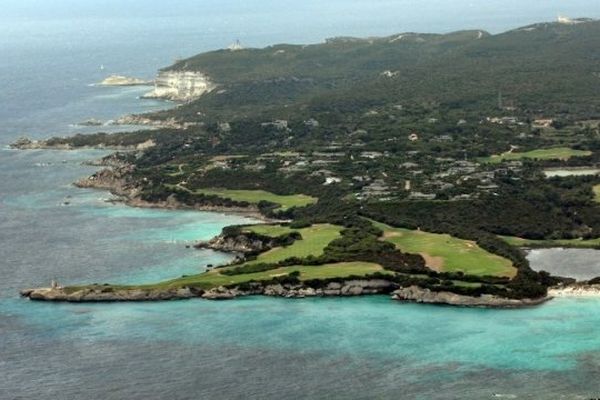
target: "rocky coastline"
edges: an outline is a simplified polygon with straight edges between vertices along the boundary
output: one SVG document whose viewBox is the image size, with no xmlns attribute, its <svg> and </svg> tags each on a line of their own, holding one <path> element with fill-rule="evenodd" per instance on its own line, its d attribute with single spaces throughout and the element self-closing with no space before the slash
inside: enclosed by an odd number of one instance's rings
<svg viewBox="0 0 600 400">
<path fill-rule="evenodd" d="M 128 206 L 142 208 L 151 208 L 177 210 L 189 210 L 224 213 L 252 218 L 264 222 L 278 222 L 275 220 L 269 219 L 261 213 L 257 206 L 250 205 L 246 207 L 228 207 L 213 205 L 191 205 L 185 204 L 177 200 L 174 195 L 169 196 L 166 200 L 150 202 L 140 198 L 141 188 L 133 182 L 127 179 L 134 166 L 124 163 L 110 165 L 112 167 L 103 169 L 88 177 L 79 180 L 73 184 L 80 188 L 87 188 L 105 190 L 118 197 L 117 201 L 122 202 Z"/>
<path fill-rule="evenodd" d="M 330 282 L 322 287 L 313 287 L 302 283 L 296 284 L 265 284 L 258 282 L 252 282 L 244 286 L 227 287 L 221 286 L 207 290 L 193 287 L 171 288 L 158 289 L 154 288 L 147 288 L 124 289 L 103 285 L 90 286 L 79 288 L 45 288 L 25 289 L 20 292 L 21 296 L 38 301 L 73 302 L 109 302 L 132 301 L 154 301 L 199 298 L 210 300 L 227 300 L 245 296 L 260 295 L 274 297 L 293 298 L 370 295 L 391 293 L 398 285 L 388 281 L 379 279 L 368 279 L 360 280 L 353 279 Z"/>
<path fill-rule="evenodd" d="M 447 305 L 467 307 L 504 308 L 519 308 L 539 305 L 553 298 L 549 296 L 536 299 L 513 299 L 484 294 L 478 297 L 461 295 L 455 293 L 442 291 L 438 292 L 416 286 L 412 286 L 399 289 L 393 292 L 392 297 L 395 300 L 427 304 Z"/>
<path fill-rule="evenodd" d="M 342 279 L 338 281 L 331 281 L 319 287 L 306 285 L 305 283 L 289 284 L 252 282 L 243 286 L 227 287 L 221 286 L 207 290 L 193 287 L 169 288 L 138 288 L 132 289 L 98 285 L 79 288 L 48 288 L 26 289 L 20 292 L 21 296 L 37 301 L 66 302 L 82 303 L 87 302 L 126 302 L 176 300 L 199 298 L 207 300 L 231 300 L 240 297 L 259 295 L 292 299 L 318 297 L 344 297 L 374 295 L 390 295 L 392 300 L 430 304 L 466 307 L 503 308 L 518 308 L 539 305 L 551 299 L 551 297 L 536 299 L 510 299 L 487 295 L 476 297 L 463 296 L 447 292 L 434 292 L 414 286 L 400 288 L 396 283 L 381 279 Z"/>
<path fill-rule="evenodd" d="M 572 284 L 553 287 L 548 289 L 548 295 L 554 297 L 568 297 L 591 298 L 595 298 L 600 297 L 600 284 L 595 283 L 581 282 Z"/>
</svg>

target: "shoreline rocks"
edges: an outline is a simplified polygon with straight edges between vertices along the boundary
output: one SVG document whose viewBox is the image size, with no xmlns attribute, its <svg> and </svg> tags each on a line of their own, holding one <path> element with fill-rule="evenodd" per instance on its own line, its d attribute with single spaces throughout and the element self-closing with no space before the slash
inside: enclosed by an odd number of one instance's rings
<svg viewBox="0 0 600 400">
<path fill-rule="evenodd" d="M 600 284 L 578 283 L 574 283 L 574 284 L 552 287 L 548 289 L 548 295 L 555 297 L 577 297 L 582 298 L 586 297 L 589 298 L 600 297 Z"/>
<path fill-rule="evenodd" d="M 382 294 L 388 294 L 397 288 L 397 284 L 381 279 L 366 279 L 362 280 L 342 280 L 328 283 L 323 287 L 312 287 L 302 283 L 294 284 L 265 284 L 258 282 L 251 282 L 243 286 L 227 287 L 221 286 L 207 290 L 191 287 L 159 289 L 150 288 L 146 289 L 141 287 L 132 289 L 126 288 L 114 288 L 109 285 L 97 285 L 78 288 L 41 288 L 25 289 L 19 292 L 21 296 L 37 301 L 72 302 L 113 302 L 170 300 L 196 298 L 200 298 L 208 300 L 228 300 L 243 296 L 262 295 L 271 297 L 294 298 L 317 297 L 343 297 Z"/>
<path fill-rule="evenodd" d="M 466 307 L 512 308 L 518 308 L 539 305 L 551 299 L 549 296 L 537 299 L 513 299 L 500 297 L 492 295 L 482 295 L 478 297 L 467 296 L 449 292 L 437 292 L 415 286 L 412 286 L 399 289 L 393 292 L 393 300 L 405 301 L 428 304 L 436 304 Z"/>
<path fill-rule="evenodd" d="M 21 296 L 36 301 L 67 302 L 121 302 L 178 300 L 196 298 L 208 300 L 231 300 L 241 297 L 258 295 L 291 299 L 317 297 L 346 297 L 391 294 L 391 299 L 425 304 L 486 308 L 518 308 L 536 306 L 552 299 L 550 296 L 537 299 L 515 299 L 503 298 L 491 295 L 483 295 L 479 297 L 471 297 L 448 292 L 435 292 L 415 286 L 399 288 L 397 284 L 383 279 L 344 279 L 337 281 L 331 281 L 321 287 L 312 287 L 303 283 L 289 284 L 251 282 L 241 286 L 227 287 L 221 286 L 206 290 L 193 287 L 158 289 L 148 288 L 121 289 L 105 285 L 76 288 L 47 288 L 25 289 L 20 292 Z"/>
<path fill-rule="evenodd" d="M 101 302 L 146 301 L 173 300 L 186 299 L 198 296 L 191 288 L 183 287 L 184 288 L 163 289 L 115 289 L 109 286 L 95 286 L 71 290 L 67 288 L 47 288 L 25 289 L 20 292 L 21 296 L 37 301 L 68 302 Z"/>
</svg>

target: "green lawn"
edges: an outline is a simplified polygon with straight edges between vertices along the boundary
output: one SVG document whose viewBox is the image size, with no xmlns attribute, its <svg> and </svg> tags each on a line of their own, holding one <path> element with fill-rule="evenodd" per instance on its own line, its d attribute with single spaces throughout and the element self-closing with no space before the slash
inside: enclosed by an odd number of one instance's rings
<svg viewBox="0 0 600 400">
<path fill-rule="evenodd" d="M 277 247 L 270 250 L 259 255 L 256 260 L 248 262 L 247 264 L 266 263 L 276 263 L 292 257 L 296 257 L 303 258 L 312 255 L 316 257 L 322 255 L 325 248 L 330 242 L 340 237 L 340 233 L 343 227 L 329 224 L 319 224 L 297 230 L 303 238 L 302 240 L 296 240 L 292 245 L 285 247 Z"/>
<path fill-rule="evenodd" d="M 485 251 L 474 242 L 453 237 L 446 234 L 438 234 L 392 227 L 381 223 L 375 223 L 376 226 L 384 231 L 384 239 L 395 244 L 397 248 L 404 252 L 421 254 L 425 259 L 428 267 L 441 272 L 455 272 L 460 271 L 472 275 L 485 275 L 507 277 L 514 277 L 517 271 L 509 260 Z"/>
<path fill-rule="evenodd" d="M 593 239 L 585 240 L 580 238 L 578 239 L 569 239 L 547 240 L 535 240 L 509 236 L 500 236 L 503 240 L 512 245 L 518 247 L 532 247 L 545 248 L 556 247 L 579 248 L 596 248 L 600 247 L 600 239 Z"/>
<path fill-rule="evenodd" d="M 499 163 L 503 161 L 519 160 L 524 158 L 544 160 L 555 159 L 566 160 L 572 157 L 587 156 L 593 154 L 589 151 L 577 150 L 565 147 L 557 147 L 559 148 L 539 149 L 520 153 L 518 152 L 506 153 L 499 155 L 495 155 L 479 159 L 480 162 L 489 163 Z"/>
<path fill-rule="evenodd" d="M 298 231 L 287 226 L 277 225 L 270 225 L 262 224 L 260 225 L 255 225 L 244 227 L 243 231 L 249 232 L 253 232 L 260 235 L 271 237 L 276 237 L 296 231 Z"/>
<path fill-rule="evenodd" d="M 206 289 L 223 285 L 238 284 L 253 280 L 257 281 L 266 280 L 270 280 L 276 277 L 285 275 L 295 271 L 300 272 L 300 280 L 323 279 L 353 276 L 363 276 L 378 272 L 386 273 L 380 265 L 372 263 L 360 262 L 344 262 L 340 263 L 328 264 L 318 266 L 293 266 L 283 267 L 267 271 L 255 273 L 230 276 L 222 275 L 218 269 L 213 270 L 205 273 L 177 279 L 156 285 L 156 287 L 171 287 L 194 286 L 200 287 Z"/>
<path fill-rule="evenodd" d="M 303 207 L 317 202 L 317 198 L 302 194 L 290 195 L 278 195 L 262 190 L 235 190 L 216 188 L 209 189 L 199 189 L 192 191 L 196 194 L 215 195 L 223 198 L 227 198 L 236 201 L 242 201 L 257 204 L 261 201 L 267 201 L 281 205 L 278 209 L 284 211 L 293 207 Z"/>
<path fill-rule="evenodd" d="M 594 197 L 594 201 L 599 202 L 600 204 L 600 185 L 596 185 L 593 187 Z"/>
</svg>

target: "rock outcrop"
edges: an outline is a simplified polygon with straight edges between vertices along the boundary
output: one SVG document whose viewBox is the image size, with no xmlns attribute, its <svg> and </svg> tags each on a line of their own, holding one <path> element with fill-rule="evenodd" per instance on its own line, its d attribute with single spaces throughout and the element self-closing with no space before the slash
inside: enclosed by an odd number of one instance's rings
<svg viewBox="0 0 600 400">
<path fill-rule="evenodd" d="M 130 77 L 119 75 L 112 75 L 101 81 L 99 85 L 104 86 L 130 86 L 151 85 L 153 82 L 141 79 Z"/>
<path fill-rule="evenodd" d="M 45 140 L 35 140 L 25 137 L 23 137 L 10 144 L 10 147 L 16 149 L 25 150 L 46 149 L 69 150 L 72 148 L 69 144 L 65 144 L 55 145 L 49 146 Z"/>
<path fill-rule="evenodd" d="M 199 125 L 197 122 L 181 122 L 172 117 L 171 118 L 161 119 L 151 118 L 145 115 L 125 115 L 112 122 L 111 125 L 123 125 L 146 126 L 150 128 L 154 128 L 175 129 L 184 130 L 190 127 Z"/>
<path fill-rule="evenodd" d="M 132 170 L 134 166 L 126 165 L 121 167 L 103 169 L 88 177 L 75 182 L 75 186 L 82 188 L 88 188 L 108 190 L 115 195 L 122 196 L 128 198 L 135 198 L 140 190 L 133 185 L 128 184 L 125 178 Z"/>
<path fill-rule="evenodd" d="M 440 304 L 469 307 L 483 307 L 512 308 L 538 305 L 550 299 L 552 297 L 547 297 L 536 299 L 514 299 L 504 298 L 492 295 L 482 295 L 478 297 L 461 295 L 450 292 L 438 292 L 416 286 L 411 286 L 398 289 L 392 293 L 393 299 L 397 300 L 431 304 Z"/>
<path fill-rule="evenodd" d="M 554 287 L 549 288 L 548 295 L 554 297 L 600 297 L 600 284 L 578 283 L 573 284 L 565 285 Z"/>
<path fill-rule="evenodd" d="M 261 239 L 251 237 L 242 233 L 235 235 L 219 235 L 208 241 L 199 242 L 195 247 L 201 249 L 211 249 L 216 251 L 220 251 L 232 253 L 256 253 L 265 251 L 274 246 L 271 243 L 262 241 Z"/>
<path fill-rule="evenodd" d="M 227 287 L 221 286 L 205 291 L 197 288 L 191 287 L 156 289 L 152 288 L 120 289 L 105 285 L 97 285 L 79 288 L 48 288 L 26 289 L 20 292 L 21 296 L 34 300 L 45 301 L 82 302 L 149 301 L 183 299 L 198 297 L 209 300 L 229 300 L 240 296 L 259 295 L 278 297 L 293 298 L 337 296 L 355 296 L 373 294 L 388 294 L 398 286 L 385 280 L 373 279 L 330 282 L 324 287 L 317 288 L 308 286 L 302 283 L 294 284 L 263 284 L 259 282 L 253 282 L 246 284 L 242 287 Z"/>
<path fill-rule="evenodd" d="M 200 72 L 184 71 L 161 71 L 155 80 L 155 86 L 154 90 L 144 95 L 143 98 L 152 98 L 186 102 L 194 100 L 206 93 L 211 91 L 217 86 L 211 82 L 208 76 Z"/>
<path fill-rule="evenodd" d="M 79 289 L 59 288 L 49 288 L 25 289 L 20 292 L 23 297 L 27 297 L 32 300 L 42 301 L 71 302 L 106 302 L 129 301 L 150 301 L 167 300 L 186 299 L 198 296 L 198 292 L 190 288 L 154 289 L 117 289 L 107 286 L 94 286 Z"/>
</svg>

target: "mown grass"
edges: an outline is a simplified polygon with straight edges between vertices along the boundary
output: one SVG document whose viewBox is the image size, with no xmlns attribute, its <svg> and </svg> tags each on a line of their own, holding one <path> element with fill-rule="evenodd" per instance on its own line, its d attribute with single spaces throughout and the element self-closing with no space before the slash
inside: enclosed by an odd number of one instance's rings
<svg viewBox="0 0 600 400">
<path fill-rule="evenodd" d="M 261 263 L 276 263 L 292 257 L 304 258 L 312 255 L 317 257 L 323 254 L 325 247 L 332 241 L 340 237 L 343 227 L 329 224 L 317 224 L 309 227 L 296 230 L 302 236 L 302 240 L 296 240 L 292 245 L 285 247 L 277 247 L 260 254 L 256 259 L 245 264 L 246 265 Z M 252 229 L 261 229 L 256 226 Z M 262 228 L 267 230 L 269 233 L 269 228 Z M 274 232 L 278 228 L 272 228 Z"/>
<path fill-rule="evenodd" d="M 469 275 L 509 277 L 514 277 L 517 271 L 510 260 L 488 252 L 479 247 L 475 242 L 456 238 L 446 234 L 438 234 L 392 227 L 381 223 L 375 223 L 376 226 L 384 231 L 384 239 L 396 245 L 397 248 L 404 252 L 421 254 L 429 267 L 440 272 L 462 272 Z"/>
<path fill-rule="evenodd" d="M 199 194 L 213 195 L 237 201 L 244 201 L 250 203 L 257 204 L 262 201 L 267 201 L 281 205 L 278 209 L 284 211 L 294 207 L 302 207 L 316 203 L 318 199 L 304 194 L 286 195 L 279 195 L 269 192 L 261 190 L 238 190 L 215 188 L 211 188 L 209 189 L 197 189 L 192 192 Z"/>
<path fill-rule="evenodd" d="M 557 148 L 539 149 L 526 152 L 514 152 L 497 155 L 493 155 L 489 157 L 480 158 L 479 161 L 485 163 L 499 163 L 503 161 L 519 160 L 527 158 L 528 159 L 549 160 L 551 159 L 566 160 L 572 157 L 584 156 L 588 156 L 592 154 L 590 151 L 578 150 L 566 147 L 559 147 Z"/>
<path fill-rule="evenodd" d="M 253 232 L 260 235 L 271 237 L 276 237 L 296 231 L 296 229 L 293 229 L 287 226 L 277 225 L 270 225 L 262 224 L 260 225 L 255 225 L 244 227 L 242 231 L 249 232 Z"/>
<path fill-rule="evenodd" d="M 380 265 L 372 263 L 362 262 L 343 262 L 316 266 L 292 266 L 282 267 L 268 271 L 246 274 L 229 276 L 221 274 L 222 269 L 216 269 L 201 274 L 180 278 L 155 285 L 152 287 L 161 288 L 191 286 L 199 287 L 205 289 L 226 285 L 239 284 L 251 281 L 267 281 L 277 277 L 286 275 L 296 271 L 300 273 L 299 280 L 305 280 L 318 279 L 341 278 L 352 276 L 363 276 L 379 272 L 386 273 Z"/>
<path fill-rule="evenodd" d="M 542 248 L 560 247 L 571 248 L 600 248 L 600 238 L 596 239 L 589 239 L 585 240 L 580 238 L 576 239 L 539 240 L 535 240 L 509 236 L 500 236 L 501 239 L 514 246 L 519 247 Z"/>
</svg>

